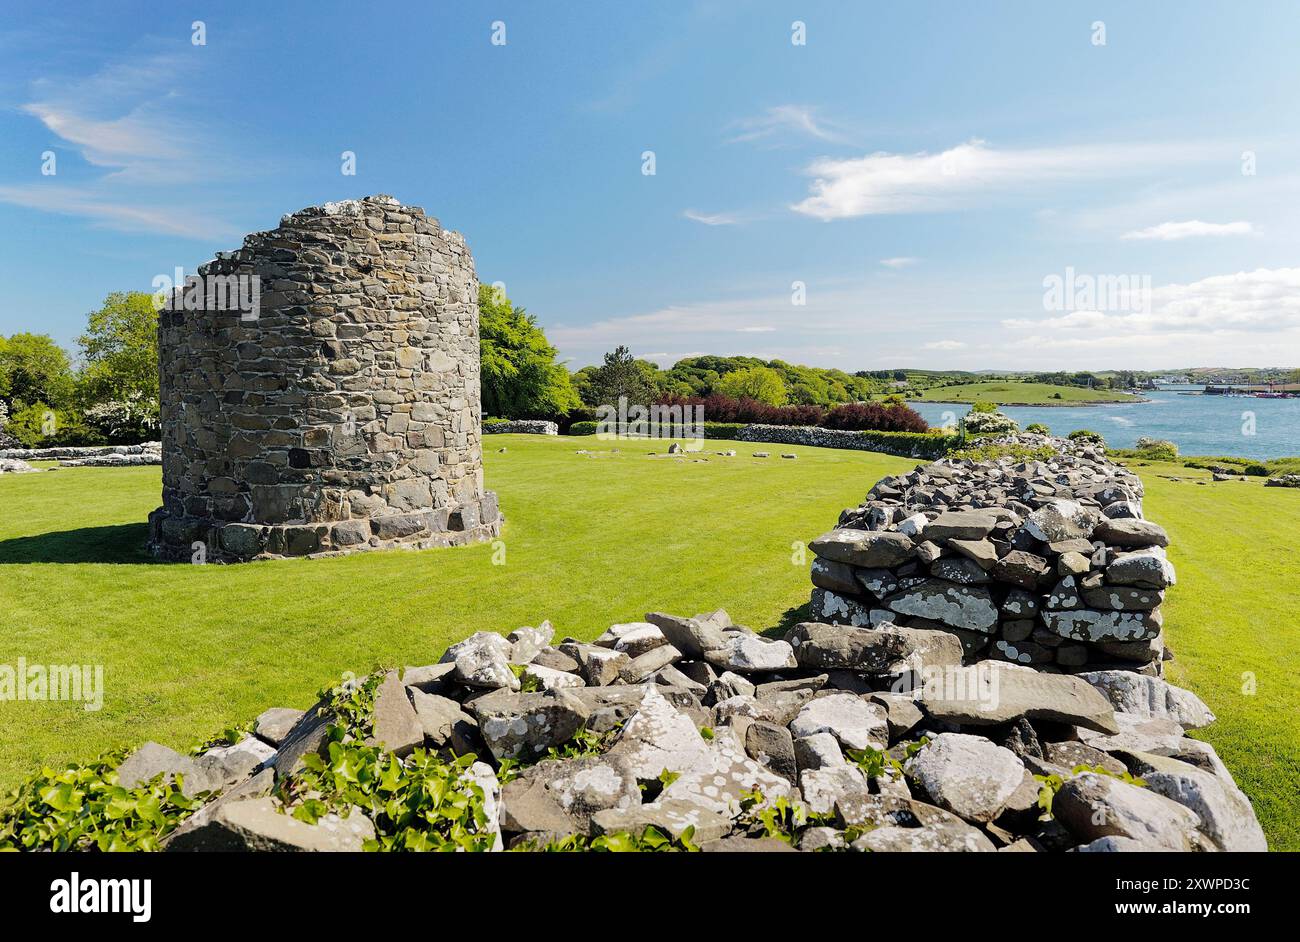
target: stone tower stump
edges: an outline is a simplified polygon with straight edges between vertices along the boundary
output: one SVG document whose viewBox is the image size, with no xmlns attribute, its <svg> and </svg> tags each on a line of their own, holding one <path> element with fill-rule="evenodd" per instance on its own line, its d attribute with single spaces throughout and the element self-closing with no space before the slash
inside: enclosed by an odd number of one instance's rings
<svg viewBox="0 0 1300 942">
<path fill-rule="evenodd" d="M 312 207 L 284 217 L 274 231 L 248 235 L 242 248 L 211 261 L 159 313 L 163 469 L 162 506 L 149 517 L 151 550 L 161 558 L 228 561 L 331 554 L 400 546 L 421 548 L 479 541 L 498 535 L 501 521 L 495 494 L 484 489 L 481 455 L 477 276 L 465 241 L 417 208 L 378 196 Z"/>
</svg>

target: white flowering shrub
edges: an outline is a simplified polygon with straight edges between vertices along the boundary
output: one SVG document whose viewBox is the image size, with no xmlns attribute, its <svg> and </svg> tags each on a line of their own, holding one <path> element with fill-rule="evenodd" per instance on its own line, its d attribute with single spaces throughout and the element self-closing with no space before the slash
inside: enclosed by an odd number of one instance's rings
<svg viewBox="0 0 1300 942">
<path fill-rule="evenodd" d="M 1013 433 L 1019 431 L 1019 426 L 1013 419 L 999 412 L 980 412 L 972 411 L 965 416 L 964 422 L 967 432 L 975 434 L 996 434 Z"/>
</svg>

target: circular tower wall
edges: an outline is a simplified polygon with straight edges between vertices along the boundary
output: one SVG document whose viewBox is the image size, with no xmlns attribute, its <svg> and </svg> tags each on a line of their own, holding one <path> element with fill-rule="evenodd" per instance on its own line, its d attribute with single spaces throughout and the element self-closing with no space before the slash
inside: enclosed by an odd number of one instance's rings
<svg viewBox="0 0 1300 942">
<path fill-rule="evenodd" d="M 160 311 L 159 336 L 163 466 L 162 506 L 150 516 L 150 547 L 163 558 L 233 560 L 321 554 L 400 546 L 423 547 L 464 543 L 496 536 L 501 525 L 495 495 L 484 489 L 481 458 L 477 280 L 470 252 L 459 233 L 446 231 L 420 209 L 380 196 L 312 207 L 284 217 L 278 229 L 248 236 L 242 248 L 208 263 Z"/>
</svg>

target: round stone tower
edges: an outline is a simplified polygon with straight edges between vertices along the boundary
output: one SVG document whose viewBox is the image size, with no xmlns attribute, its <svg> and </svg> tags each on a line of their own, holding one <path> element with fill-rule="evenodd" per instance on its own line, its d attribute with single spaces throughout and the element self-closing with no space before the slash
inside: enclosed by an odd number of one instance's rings
<svg viewBox="0 0 1300 942">
<path fill-rule="evenodd" d="M 331 554 L 377 548 L 446 546 L 490 538 L 501 528 L 496 496 L 484 490 L 481 457 L 477 276 L 462 235 L 446 230 L 421 210 L 383 195 L 314 207 L 283 217 L 279 229 L 247 236 L 241 249 L 208 263 L 168 300 L 159 316 L 163 473 L 162 506 L 150 515 L 150 548 L 162 558 L 224 560 Z"/>
</svg>

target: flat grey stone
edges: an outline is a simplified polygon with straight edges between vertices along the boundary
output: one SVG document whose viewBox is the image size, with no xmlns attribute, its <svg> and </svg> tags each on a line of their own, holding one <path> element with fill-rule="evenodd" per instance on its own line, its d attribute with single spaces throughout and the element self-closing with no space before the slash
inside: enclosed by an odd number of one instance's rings
<svg viewBox="0 0 1300 942">
<path fill-rule="evenodd" d="M 265 710 L 257 717 L 254 727 L 255 734 L 264 741 L 274 747 L 278 747 L 294 726 L 302 718 L 304 711 L 295 709 L 278 707 Z"/>
<path fill-rule="evenodd" d="M 931 740 L 906 765 L 908 780 L 936 805 L 969 821 L 988 822 L 996 818 L 1021 785 L 1025 775 L 1024 765 L 1014 753 L 979 736 L 945 732 Z"/>
<path fill-rule="evenodd" d="M 790 724 L 792 737 L 800 738 L 823 732 L 829 732 L 847 749 L 885 748 L 888 744 L 888 730 L 887 715 L 884 708 L 849 693 L 836 693 L 814 699 L 805 705 Z"/>
<path fill-rule="evenodd" d="M 1213 712 L 1192 692 L 1172 685 L 1160 678 L 1142 675 L 1127 671 L 1111 670 L 1080 673 L 1076 676 L 1090 684 L 1107 698 L 1117 712 L 1149 719 L 1168 718 L 1185 728 L 1203 728 L 1216 720 Z"/>
<path fill-rule="evenodd" d="M 927 676 L 920 690 L 920 705 L 929 716 L 941 721 L 962 725 L 990 725 L 1010 722 L 1021 717 L 1073 724 L 1107 734 L 1119 733 L 1120 729 L 1110 703 L 1085 681 L 1068 675 L 1042 673 L 1032 669 L 984 661 L 973 665 Z"/>
<path fill-rule="evenodd" d="M 809 549 L 819 557 L 863 568 L 892 567 L 906 560 L 912 553 L 913 541 L 905 534 L 894 531 L 874 531 L 847 529 L 836 529 L 825 534 L 809 543 Z"/>
</svg>

